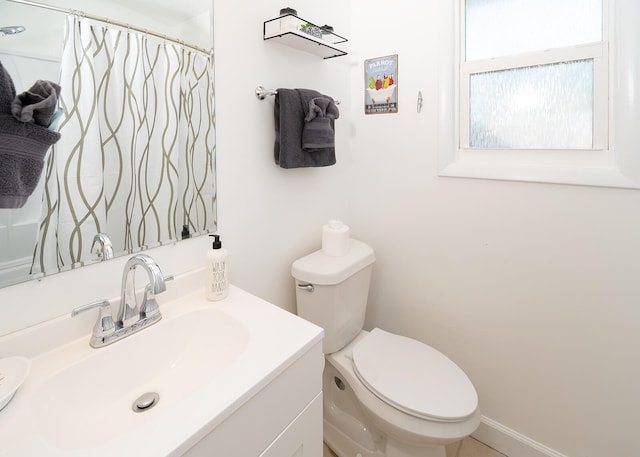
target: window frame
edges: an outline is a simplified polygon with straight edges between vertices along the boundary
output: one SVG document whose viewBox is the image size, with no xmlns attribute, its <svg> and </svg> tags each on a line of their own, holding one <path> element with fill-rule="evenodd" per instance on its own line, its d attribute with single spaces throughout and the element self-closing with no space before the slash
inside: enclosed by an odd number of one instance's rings
<svg viewBox="0 0 640 457">
<path fill-rule="evenodd" d="M 630 0 L 603 0 L 603 37 L 601 42 L 470 62 L 464 62 L 464 22 L 465 0 L 458 0 L 445 5 L 441 3 L 442 13 L 449 19 L 441 22 L 443 36 L 452 36 L 451 45 L 442 47 L 439 56 L 439 142 L 438 146 L 439 176 L 584 185 L 640 189 L 640 158 L 632 144 L 640 144 L 640 134 L 634 134 L 633 119 L 624 119 L 625 112 L 616 107 L 616 103 L 631 97 L 640 98 L 640 78 L 636 74 L 625 75 L 625 59 L 640 51 L 640 46 L 634 42 L 638 36 L 615 31 L 622 28 L 620 24 L 633 22 L 624 12 L 638 7 Z M 469 148 L 469 115 L 468 104 L 470 75 L 481 72 L 584 59 L 594 59 L 594 115 L 593 148 L 588 150 L 574 149 L 489 149 Z M 639 121 L 640 109 L 633 113 Z"/>
</svg>

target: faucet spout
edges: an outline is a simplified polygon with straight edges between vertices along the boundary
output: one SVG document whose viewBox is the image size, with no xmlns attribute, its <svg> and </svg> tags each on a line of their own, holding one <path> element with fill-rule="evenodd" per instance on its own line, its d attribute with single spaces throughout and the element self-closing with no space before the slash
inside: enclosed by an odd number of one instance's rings
<svg viewBox="0 0 640 457">
<path fill-rule="evenodd" d="M 149 284 L 145 290 L 145 296 L 150 290 L 154 295 L 165 291 L 166 287 L 165 280 L 159 267 L 155 260 L 144 254 L 137 254 L 129 259 L 126 264 L 123 272 L 121 301 L 119 310 L 117 316 L 117 323 L 122 327 L 127 327 L 132 325 L 141 319 L 141 313 L 136 300 L 135 289 L 135 271 L 136 267 L 140 266 L 147 272 L 149 279 Z"/>
<path fill-rule="evenodd" d="M 114 257 L 113 246 L 111 241 L 107 234 L 103 233 L 98 233 L 93 237 L 93 242 L 91 248 L 91 252 L 94 252 L 94 247 L 98 246 L 97 252 L 103 261 L 111 259 Z"/>
</svg>

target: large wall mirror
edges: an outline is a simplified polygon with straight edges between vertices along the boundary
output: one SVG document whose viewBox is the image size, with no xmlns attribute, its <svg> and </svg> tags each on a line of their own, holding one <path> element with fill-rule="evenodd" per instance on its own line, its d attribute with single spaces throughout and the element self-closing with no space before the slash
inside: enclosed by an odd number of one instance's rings
<svg viewBox="0 0 640 457">
<path fill-rule="evenodd" d="M 214 231 L 216 227 L 215 134 L 213 66 L 213 0 L 44 0 L 38 3 L 24 0 L 0 0 L 0 61 L 13 82 L 17 95 L 29 92 L 39 79 L 59 84 L 57 112 L 47 130 L 59 132 L 61 138 L 47 150 L 38 182 L 26 202 L 18 207 L 0 207 L 0 287 L 47 275 Z M 7 166 L 3 159 L 0 146 L 0 167 Z M 0 195 L 6 187 L 0 181 Z"/>
</svg>

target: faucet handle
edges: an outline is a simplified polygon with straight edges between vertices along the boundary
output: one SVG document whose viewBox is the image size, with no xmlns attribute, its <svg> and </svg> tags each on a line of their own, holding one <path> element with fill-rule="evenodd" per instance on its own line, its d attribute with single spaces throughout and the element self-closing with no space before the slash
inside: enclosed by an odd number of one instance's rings
<svg viewBox="0 0 640 457">
<path fill-rule="evenodd" d="M 102 300 L 94 302 L 72 309 L 71 316 L 74 317 L 81 313 L 95 308 L 99 308 L 99 316 L 93 330 L 93 338 L 101 338 L 115 332 L 116 327 L 112 315 L 110 302 L 107 300 Z"/>
</svg>

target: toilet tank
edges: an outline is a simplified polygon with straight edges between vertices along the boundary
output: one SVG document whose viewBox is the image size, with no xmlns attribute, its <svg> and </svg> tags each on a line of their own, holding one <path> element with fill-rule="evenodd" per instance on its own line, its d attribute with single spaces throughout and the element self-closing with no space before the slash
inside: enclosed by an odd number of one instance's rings
<svg viewBox="0 0 640 457">
<path fill-rule="evenodd" d="M 292 275 L 295 279 L 297 308 L 297 315 L 324 328 L 323 352 L 326 354 L 336 352 L 352 341 L 362 328 L 365 316 L 372 268 L 375 257 L 372 248 L 360 241 L 351 239 L 348 254 L 338 257 L 330 256 L 319 250 L 295 261 L 292 266 Z"/>
</svg>

